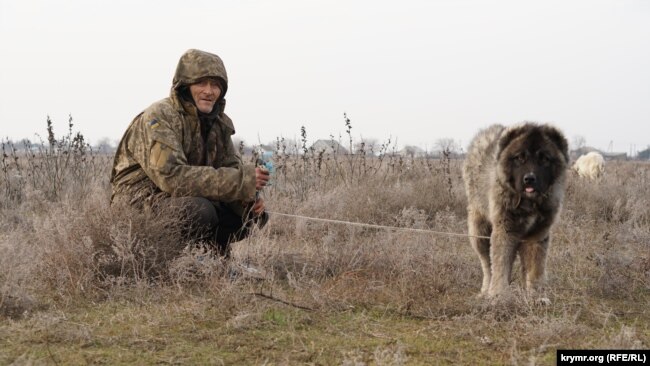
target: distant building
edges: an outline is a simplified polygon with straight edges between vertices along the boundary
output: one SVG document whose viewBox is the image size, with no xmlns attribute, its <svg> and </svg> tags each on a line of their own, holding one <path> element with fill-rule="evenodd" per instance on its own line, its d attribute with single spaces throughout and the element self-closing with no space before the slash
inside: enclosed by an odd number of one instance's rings
<svg viewBox="0 0 650 366">
<path fill-rule="evenodd" d="M 322 150 L 324 154 L 348 154 L 348 150 L 344 148 L 341 144 L 334 140 L 319 139 L 309 148 L 316 153 L 320 153 Z"/>
<path fill-rule="evenodd" d="M 628 154 L 624 152 L 603 152 L 602 154 L 605 160 L 608 161 L 612 161 L 614 160 L 619 161 L 623 161 L 628 160 Z"/>
<path fill-rule="evenodd" d="M 617 160 L 617 161 L 624 160 L 628 160 L 628 155 L 624 152 L 604 152 L 598 149 L 587 146 L 586 146 L 570 151 L 570 160 L 574 161 L 581 156 L 590 152 L 597 152 L 601 154 L 606 161 L 610 161 Z"/>
<path fill-rule="evenodd" d="M 574 150 L 571 150 L 569 154 L 572 161 L 577 160 L 577 158 L 590 152 L 597 152 L 604 156 L 604 154 L 599 150 L 595 148 L 587 146 L 584 146 Z"/>
<path fill-rule="evenodd" d="M 642 160 L 650 160 L 650 147 L 649 147 L 644 150 L 640 151 L 637 155 L 637 159 Z"/>
<path fill-rule="evenodd" d="M 408 157 L 425 157 L 427 154 L 425 150 L 417 146 L 415 146 L 407 145 L 396 154 L 401 156 Z"/>
</svg>

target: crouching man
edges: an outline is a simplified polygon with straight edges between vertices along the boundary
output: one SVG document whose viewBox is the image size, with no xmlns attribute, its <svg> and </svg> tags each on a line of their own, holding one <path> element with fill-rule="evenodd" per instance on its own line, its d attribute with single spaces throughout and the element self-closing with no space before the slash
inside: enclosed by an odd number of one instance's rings
<svg viewBox="0 0 650 366">
<path fill-rule="evenodd" d="M 264 226 L 268 218 L 263 199 L 256 194 L 267 184 L 269 177 L 268 172 L 262 168 L 244 165 L 233 144 L 231 136 L 235 133 L 233 122 L 224 112 L 228 80 L 223 61 L 216 55 L 198 50 L 189 50 L 180 57 L 173 80 L 170 96 L 155 103 L 136 116 L 125 132 L 117 149 L 111 175 L 112 192 L 111 203 L 124 202 L 139 209 L 152 210 L 164 206 L 178 208 L 178 212 L 183 214 L 188 227 L 187 234 L 188 239 L 200 240 L 213 246 L 221 256 L 229 256 L 230 244 L 247 236 L 254 225 Z"/>
</svg>

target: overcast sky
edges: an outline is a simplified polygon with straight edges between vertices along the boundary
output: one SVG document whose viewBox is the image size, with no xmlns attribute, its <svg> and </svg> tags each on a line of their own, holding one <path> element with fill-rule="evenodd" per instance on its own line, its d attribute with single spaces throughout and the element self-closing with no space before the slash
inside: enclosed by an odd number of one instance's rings
<svg viewBox="0 0 650 366">
<path fill-rule="evenodd" d="M 606 150 L 612 143 L 614 151 L 643 150 L 650 142 L 650 0 L 512 1 L 429 0 L 417 1 L 236 0 L 174 1 L 0 0 L 0 136 L 19 139 L 45 133 L 46 115 L 53 117 L 57 133 L 65 133 L 69 113 L 74 117 L 75 127 L 94 143 L 104 136 L 118 141 L 132 118 L 154 101 L 167 97 L 178 58 L 191 47 L 219 54 L 226 64 L 229 80 L 227 112 L 234 121 L 238 136 L 250 144 L 265 143 L 278 137 L 297 138 L 304 124 L 310 141 L 345 134 L 344 111 L 352 121 L 354 138 L 385 140 L 390 136 L 401 145 L 411 144 L 431 149 L 439 138 L 452 138 L 466 147 L 473 134 L 492 123 L 510 124 L 526 120 L 555 123 L 571 141 L 582 135 L 588 144 Z"/>
</svg>

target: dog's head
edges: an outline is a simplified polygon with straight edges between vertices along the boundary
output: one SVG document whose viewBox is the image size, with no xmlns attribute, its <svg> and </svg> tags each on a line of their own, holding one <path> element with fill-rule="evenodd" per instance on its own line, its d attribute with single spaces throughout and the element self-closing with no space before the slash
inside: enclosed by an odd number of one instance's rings
<svg viewBox="0 0 650 366">
<path fill-rule="evenodd" d="M 554 127 L 547 125 L 540 125 L 532 123 L 526 123 L 506 129 L 502 134 L 498 143 L 497 158 L 500 169 L 499 178 L 523 197 L 531 198 L 546 194 L 550 187 L 563 176 L 569 159 L 568 154 L 568 143 L 562 133 Z"/>
</svg>

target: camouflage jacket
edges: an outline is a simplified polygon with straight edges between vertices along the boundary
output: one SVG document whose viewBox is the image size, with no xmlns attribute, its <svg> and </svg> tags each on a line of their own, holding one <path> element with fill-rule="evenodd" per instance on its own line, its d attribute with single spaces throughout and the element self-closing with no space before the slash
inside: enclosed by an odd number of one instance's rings
<svg viewBox="0 0 650 366">
<path fill-rule="evenodd" d="M 182 196 L 203 197 L 213 201 L 231 202 L 241 208 L 237 211 L 242 212 L 244 204 L 254 200 L 255 190 L 255 166 L 244 166 L 233 144 L 231 136 L 235 131 L 231 119 L 224 113 L 225 101 L 223 97 L 227 89 L 227 75 L 221 59 L 216 55 L 196 50 L 189 50 L 181 58 L 177 67 L 170 96 L 153 104 L 137 116 L 131 123 L 118 146 L 111 175 L 112 193 L 111 201 L 124 200 L 132 205 L 151 204 L 159 197 Z M 205 140 L 202 136 L 199 113 L 192 100 L 183 97 L 183 90 L 201 77 L 218 77 L 222 85 L 222 93 L 213 110 L 213 122 L 209 128 Z"/>
</svg>

